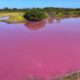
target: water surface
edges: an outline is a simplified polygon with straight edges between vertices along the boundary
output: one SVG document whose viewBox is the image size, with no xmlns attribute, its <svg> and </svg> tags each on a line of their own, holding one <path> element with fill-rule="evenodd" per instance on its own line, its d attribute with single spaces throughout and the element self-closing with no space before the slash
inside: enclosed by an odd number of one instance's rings
<svg viewBox="0 0 80 80">
<path fill-rule="evenodd" d="M 9 16 L 3 16 L 5 17 L 0 17 L 0 20 L 8 20 Z"/>
<path fill-rule="evenodd" d="M 73 71 L 80 70 L 80 18 L 72 18 L 68 19 L 65 19 L 57 21 L 58 20 L 47 20 L 47 22 L 30 22 L 23 24 L 9 24 L 1 22 L 0 23 L 0 80 L 26 80 L 24 79 L 28 76 L 34 75 L 35 76 L 46 77 L 48 78 L 56 76 L 63 75 L 67 73 L 69 73 Z"/>
</svg>

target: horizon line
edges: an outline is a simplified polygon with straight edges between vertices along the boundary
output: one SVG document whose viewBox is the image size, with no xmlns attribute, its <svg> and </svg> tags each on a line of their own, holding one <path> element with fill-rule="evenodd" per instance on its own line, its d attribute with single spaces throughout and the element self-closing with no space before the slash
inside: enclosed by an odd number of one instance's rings
<svg viewBox="0 0 80 80">
<path fill-rule="evenodd" d="M 42 9 L 47 8 L 58 8 L 71 9 L 80 9 L 80 8 L 75 8 L 77 7 L 73 8 L 75 7 L 49 7 L 45 6 L 47 7 L 22 7 L 24 8 L 12 7 L 14 8 L 6 7 L 0 8 L 1 9 L 6 9 L 4 8 L 12 9 L 16 8 L 17 9 L 29 9 L 38 8 Z"/>
</svg>

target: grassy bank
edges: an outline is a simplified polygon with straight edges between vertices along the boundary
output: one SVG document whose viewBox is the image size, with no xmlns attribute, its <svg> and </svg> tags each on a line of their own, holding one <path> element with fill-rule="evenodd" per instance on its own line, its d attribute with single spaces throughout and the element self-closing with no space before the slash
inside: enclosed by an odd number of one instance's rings
<svg viewBox="0 0 80 80">
<path fill-rule="evenodd" d="M 8 22 L 14 23 L 13 22 L 15 23 L 18 22 L 24 22 L 25 20 L 23 16 L 18 15 L 16 16 L 12 15 L 12 17 L 11 15 L 7 21 Z"/>
<path fill-rule="evenodd" d="M 23 16 L 24 13 L 20 12 L 0 12 L 0 17 L 10 16 L 9 17 L 7 20 L 0 20 L 0 21 L 10 23 L 20 22 L 24 22 L 25 20 Z"/>
</svg>

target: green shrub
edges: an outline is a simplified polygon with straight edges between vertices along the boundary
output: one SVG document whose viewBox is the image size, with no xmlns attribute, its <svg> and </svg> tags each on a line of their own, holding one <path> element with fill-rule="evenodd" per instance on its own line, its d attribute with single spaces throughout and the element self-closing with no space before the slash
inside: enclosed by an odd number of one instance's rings
<svg viewBox="0 0 80 80">
<path fill-rule="evenodd" d="M 36 10 L 30 10 L 25 13 L 24 16 L 25 19 L 31 21 L 40 21 L 46 18 L 46 16 L 45 12 L 41 11 L 43 10 L 38 10 L 34 9 Z"/>
<path fill-rule="evenodd" d="M 58 12 L 60 13 L 55 14 L 55 17 L 64 17 L 64 14 L 62 12 Z"/>
</svg>

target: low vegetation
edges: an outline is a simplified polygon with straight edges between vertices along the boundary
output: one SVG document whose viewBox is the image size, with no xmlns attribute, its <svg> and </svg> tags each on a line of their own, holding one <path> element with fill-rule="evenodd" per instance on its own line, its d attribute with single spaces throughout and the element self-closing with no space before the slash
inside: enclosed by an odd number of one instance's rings
<svg viewBox="0 0 80 80">
<path fill-rule="evenodd" d="M 24 17 L 22 16 L 18 16 L 20 15 L 16 16 L 10 16 L 8 20 L 6 21 L 8 22 L 12 22 L 10 23 L 17 22 L 21 22 L 25 21 Z"/>
<path fill-rule="evenodd" d="M 26 21 L 25 20 L 25 18 L 23 16 L 24 13 L 20 12 L 0 12 L 0 17 L 4 17 L 6 16 L 10 17 L 6 20 L 0 20 L 1 21 L 9 23 L 20 22 Z"/>
<path fill-rule="evenodd" d="M 9 20 L 6 21 L 10 22 L 14 21 L 13 22 L 17 21 L 21 21 L 19 22 L 26 20 L 24 19 L 31 21 L 39 21 L 44 19 L 48 17 L 53 17 L 57 19 L 65 18 L 72 17 L 80 17 L 80 8 L 75 9 L 71 8 L 57 8 L 51 7 L 48 7 L 44 8 L 36 8 L 28 9 L 30 8 L 19 9 L 15 8 L 11 9 L 8 8 L 0 9 L 0 17 L 5 16 L 9 16 Z"/>
<path fill-rule="evenodd" d="M 37 9 L 33 10 L 29 10 L 24 14 L 24 18 L 27 20 L 32 21 L 40 21 L 46 18 L 46 16 L 45 12 L 41 10 L 35 10 Z"/>
</svg>

